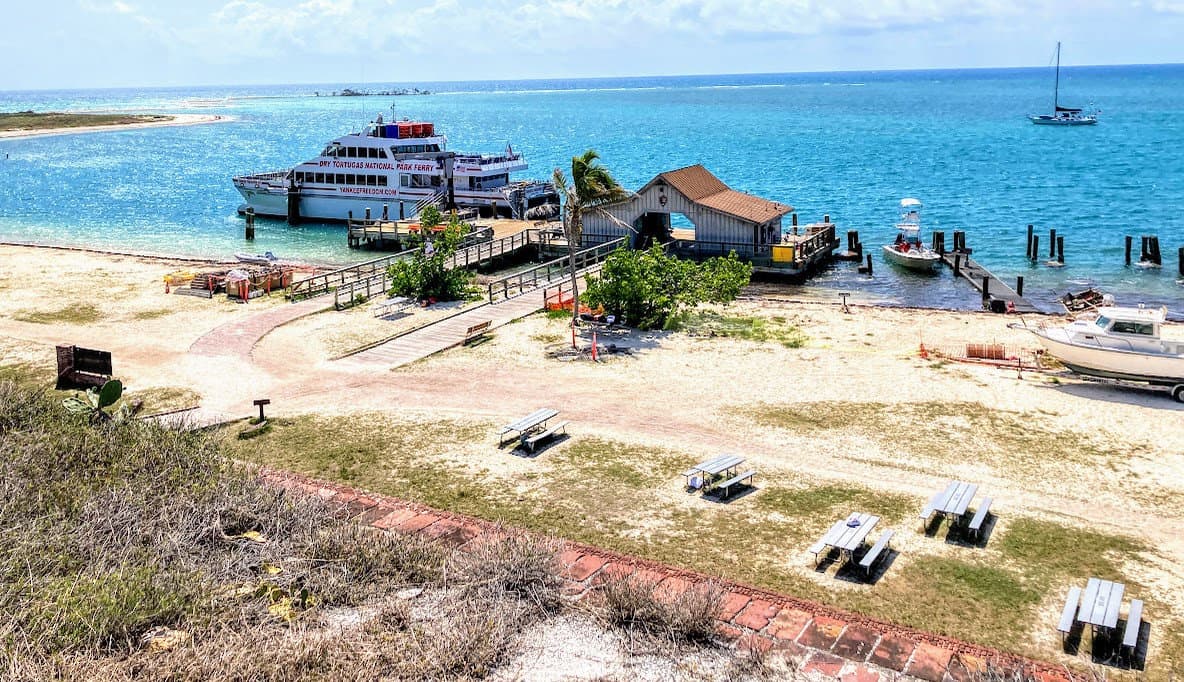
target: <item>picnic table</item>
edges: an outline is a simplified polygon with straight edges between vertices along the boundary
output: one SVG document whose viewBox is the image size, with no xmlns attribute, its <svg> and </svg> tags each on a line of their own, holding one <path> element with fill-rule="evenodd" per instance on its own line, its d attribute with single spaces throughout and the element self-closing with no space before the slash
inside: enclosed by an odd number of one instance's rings
<svg viewBox="0 0 1184 682">
<path fill-rule="evenodd" d="M 977 484 L 954 480 L 950 482 L 944 490 L 937 493 L 923 511 L 923 517 L 926 521 L 930 515 L 935 512 L 951 517 L 956 518 L 963 516 L 967 509 L 978 488 Z"/>
<path fill-rule="evenodd" d="M 714 481 L 731 477 L 732 472 L 745 462 L 744 458 L 734 455 L 722 455 L 715 458 L 697 464 L 684 471 L 683 475 L 687 480 L 687 488 L 692 490 L 699 489 L 707 490 Z M 696 477 L 700 482 L 699 486 L 694 484 Z"/>
<path fill-rule="evenodd" d="M 1077 613 L 1077 620 L 1100 628 L 1114 629 L 1117 625 L 1122 598 L 1125 590 L 1125 584 L 1090 577 Z"/>
<path fill-rule="evenodd" d="M 547 421 L 558 415 L 559 411 L 549 408 L 542 408 L 502 428 L 499 437 L 499 446 L 507 441 L 506 434 L 517 434 L 514 438 L 525 439 L 534 431 L 545 430 Z"/>
<path fill-rule="evenodd" d="M 868 536 L 880 520 L 879 516 L 863 513 L 855 513 L 844 519 L 837 521 L 817 543 L 809 550 L 817 556 L 823 552 L 833 548 L 840 551 L 841 556 L 849 557 L 864 544 Z"/>
</svg>

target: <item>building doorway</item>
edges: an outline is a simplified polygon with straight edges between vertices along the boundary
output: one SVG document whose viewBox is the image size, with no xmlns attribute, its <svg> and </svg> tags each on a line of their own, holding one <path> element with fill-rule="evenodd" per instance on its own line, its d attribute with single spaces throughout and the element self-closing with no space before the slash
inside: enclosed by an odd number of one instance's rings
<svg viewBox="0 0 1184 682">
<path fill-rule="evenodd" d="M 671 217 L 669 213 L 655 212 L 645 212 L 634 223 L 633 248 L 645 249 L 656 243 L 664 243 L 670 240 L 672 232 L 671 223 Z"/>
</svg>

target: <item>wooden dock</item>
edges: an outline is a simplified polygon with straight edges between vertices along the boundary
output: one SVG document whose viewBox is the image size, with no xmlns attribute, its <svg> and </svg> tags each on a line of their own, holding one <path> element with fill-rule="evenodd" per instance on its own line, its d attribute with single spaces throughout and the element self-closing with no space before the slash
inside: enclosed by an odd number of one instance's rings
<svg viewBox="0 0 1184 682">
<path fill-rule="evenodd" d="M 971 258 L 968 253 L 950 251 L 942 253 L 942 261 L 981 293 L 986 286 L 987 293 L 983 297 L 984 308 L 1000 312 L 1007 312 L 1009 305 L 1017 313 L 1038 313 L 1042 311 Z M 992 307 L 993 301 L 1001 301 L 997 306 L 1002 306 L 1002 310 Z"/>
</svg>

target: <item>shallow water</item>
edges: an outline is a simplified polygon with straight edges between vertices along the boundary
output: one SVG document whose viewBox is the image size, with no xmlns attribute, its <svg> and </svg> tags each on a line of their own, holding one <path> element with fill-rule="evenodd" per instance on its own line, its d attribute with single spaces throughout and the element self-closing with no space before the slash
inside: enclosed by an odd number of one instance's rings
<svg viewBox="0 0 1184 682">
<path fill-rule="evenodd" d="M 105 109 L 223 114 L 236 119 L 228 123 L 0 141 L 4 180 L 0 184 L 0 239 L 216 257 L 247 249 L 324 262 L 348 262 L 365 256 L 347 249 L 342 227 L 260 221 L 254 245 L 243 242 L 238 195 L 229 181 L 235 174 L 284 168 L 315 155 L 329 139 L 362 126 L 379 111 L 436 121 L 456 151 L 500 151 L 509 142 L 533 164 L 528 176 L 543 177 L 584 149 L 593 146 L 624 185 L 635 189 L 661 171 L 701 162 L 733 187 L 794 205 L 805 223 L 829 214 L 842 231 L 855 228 L 872 251 L 892 237 L 898 199 L 910 195 L 924 200 L 926 229 L 964 230 L 977 259 L 1009 283 L 1023 274 L 1028 297 L 1049 308 L 1059 293 L 1094 285 L 1115 293 L 1121 303 L 1163 304 L 1184 313 L 1184 286 L 1178 283 L 1176 255 L 1184 237 L 1184 66 L 1073 67 L 1062 71 L 1062 96 L 1067 103 L 1094 101 L 1104 112 L 1097 127 L 1064 129 L 1031 125 L 1024 115 L 1050 108 L 1051 71 L 1043 69 L 809 74 L 415 84 L 438 94 L 419 97 L 336 98 L 311 96 L 350 85 L 244 87 L 0 93 L 0 110 Z M 813 287 L 862 291 L 866 297 L 911 305 L 977 307 L 978 295 L 948 272 L 922 279 L 877 260 L 874 278 L 856 274 L 854 264 L 839 264 L 814 279 Z M 1065 237 L 1066 268 L 1030 264 L 1023 258 L 1026 224 L 1034 222 L 1046 257 L 1049 227 Z M 1158 233 L 1166 263 L 1160 271 L 1123 267 L 1123 239 Z M 374 84 L 372 90 L 409 84 Z"/>
</svg>

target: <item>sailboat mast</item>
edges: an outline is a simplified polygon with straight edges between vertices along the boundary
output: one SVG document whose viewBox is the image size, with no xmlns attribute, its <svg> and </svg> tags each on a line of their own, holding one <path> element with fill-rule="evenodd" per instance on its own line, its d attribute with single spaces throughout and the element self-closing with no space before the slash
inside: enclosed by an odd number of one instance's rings
<svg viewBox="0 0 1184 682">
<path fill-rule="evenodd" d="M 1059 105 L 1059 68 L 1060 60 L 1061 44 L 1058 40 L 1056 51 L 1056 72 L 1054 88 L 1054 115 Z"/>
</svg>

